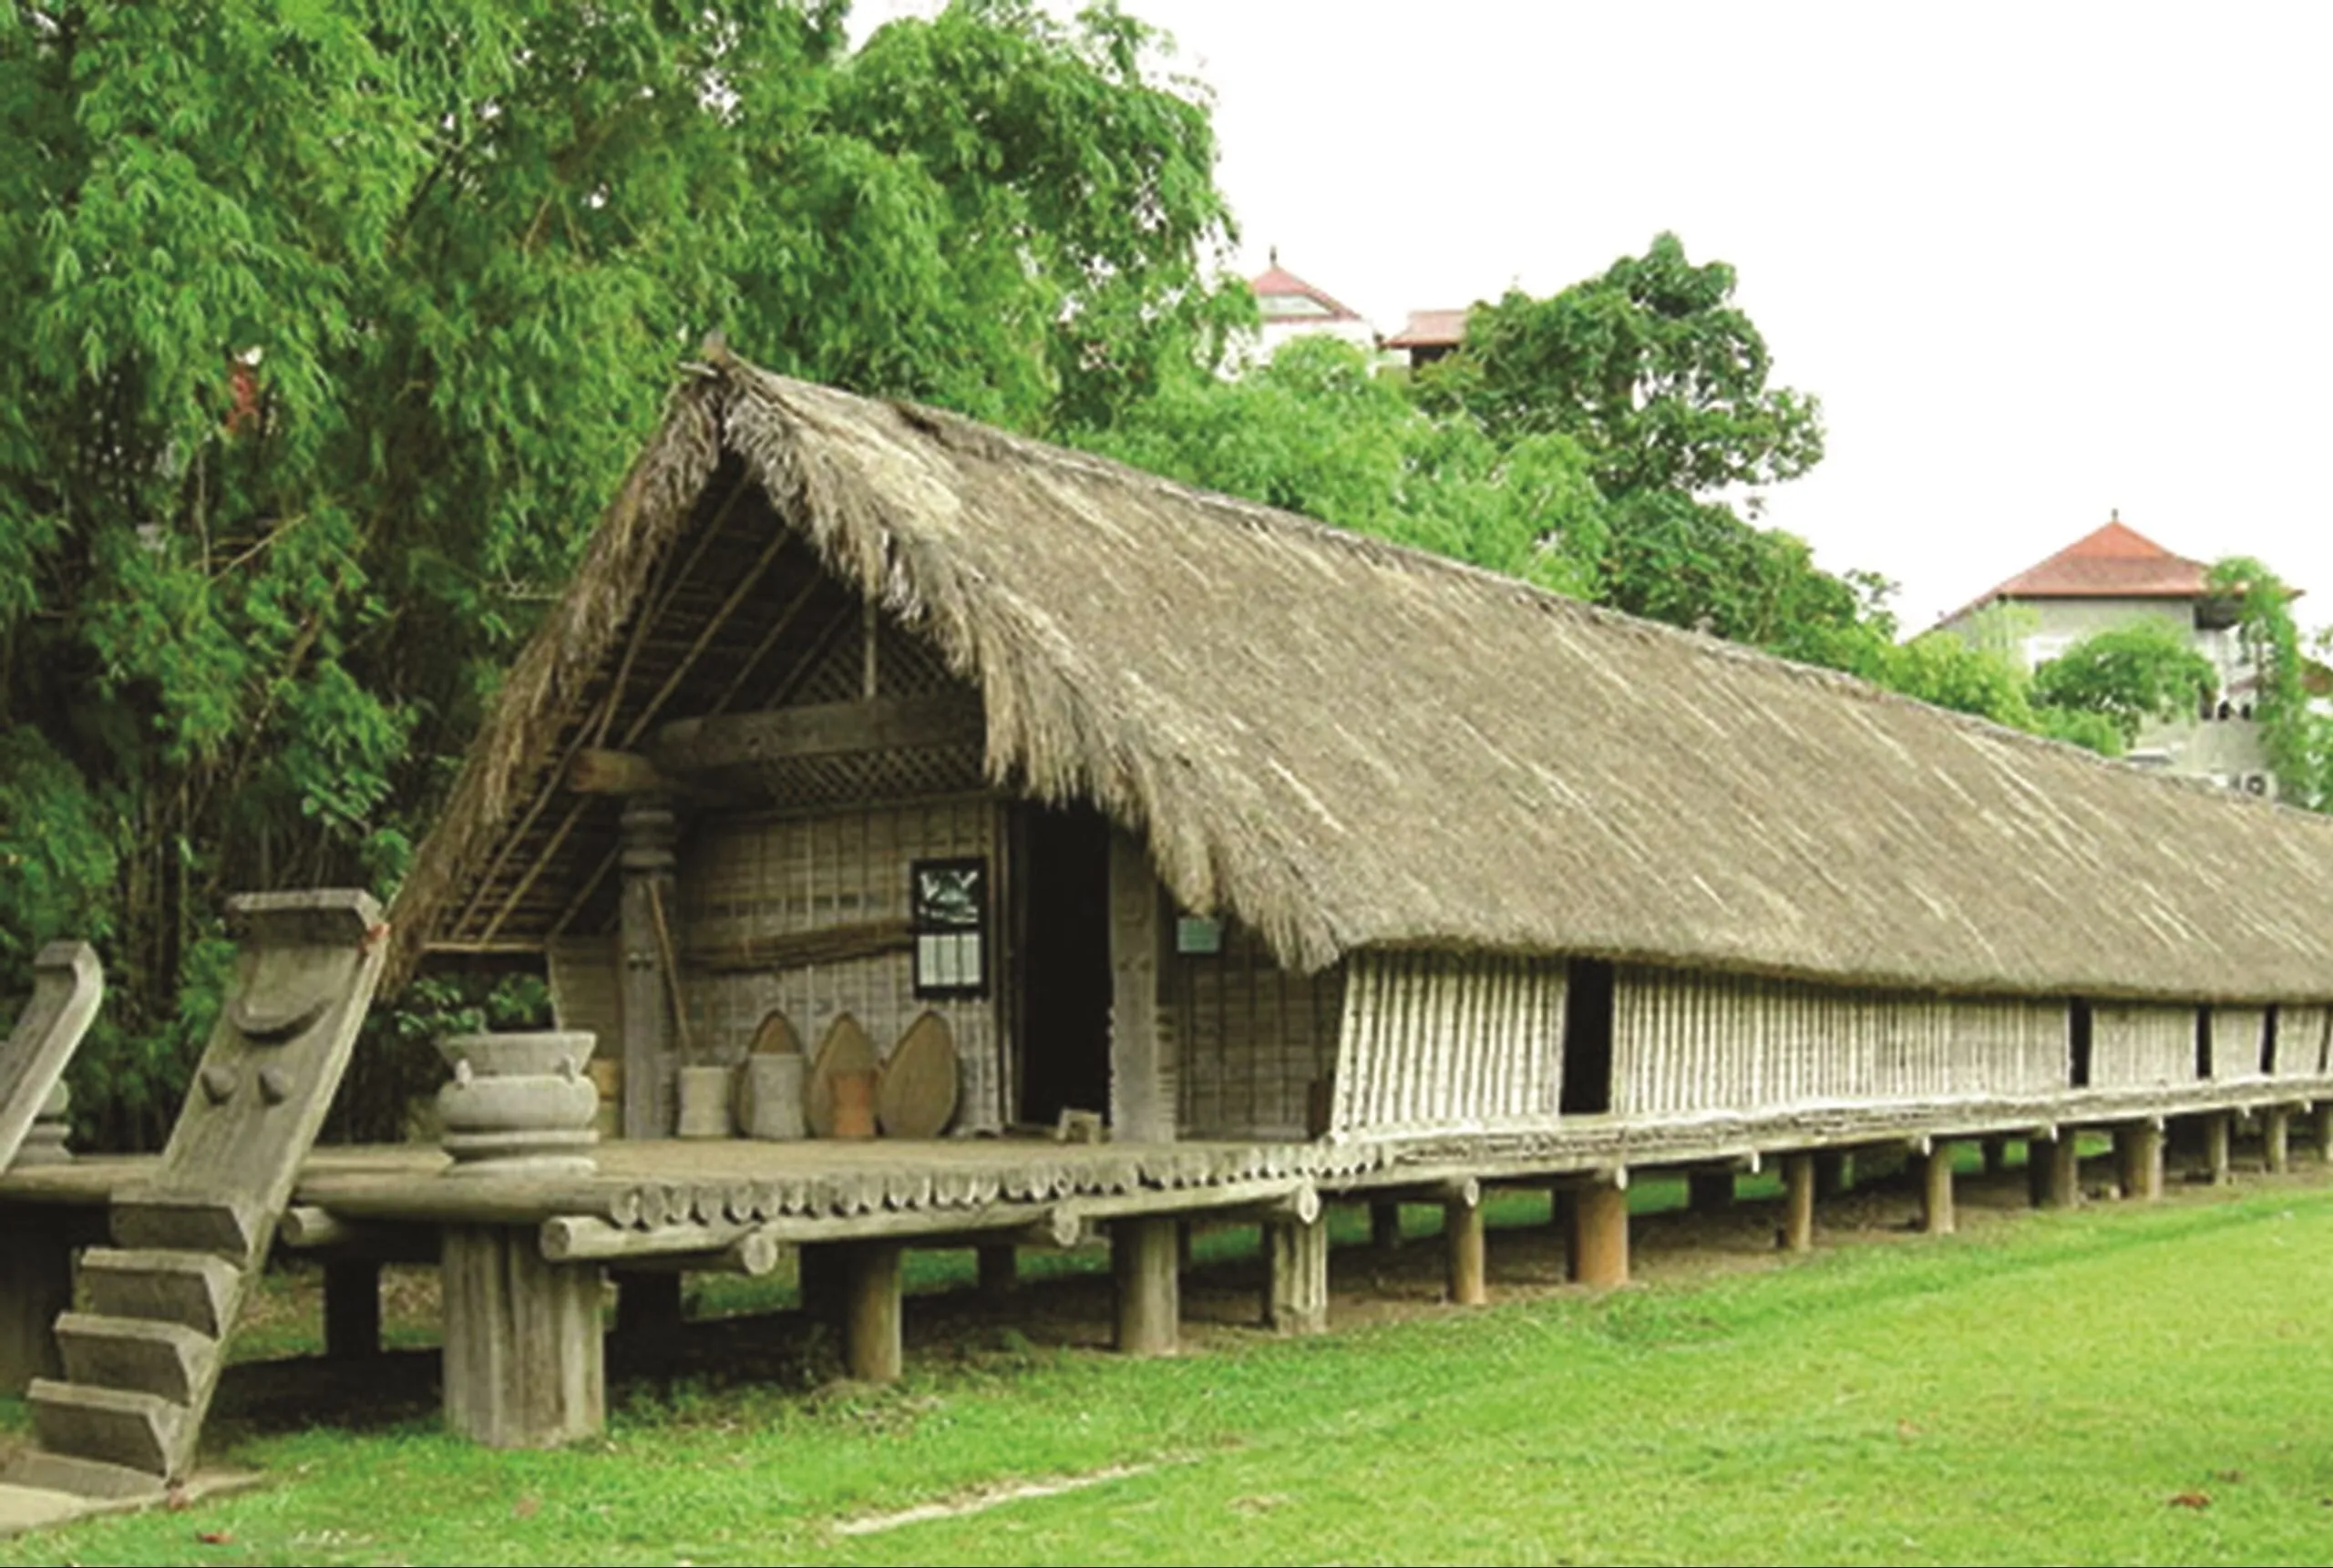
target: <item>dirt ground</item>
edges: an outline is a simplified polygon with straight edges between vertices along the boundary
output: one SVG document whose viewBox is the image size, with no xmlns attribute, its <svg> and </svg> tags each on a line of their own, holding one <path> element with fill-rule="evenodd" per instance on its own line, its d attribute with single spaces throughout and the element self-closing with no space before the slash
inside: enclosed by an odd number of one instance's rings
<svg viewBox="0 0 2333 1568">
<path fill-rule="evenodd" d="M 384 1273 L 384 1319 L 396 1349 L 369 1361 L 335 1363 L 310 1354 L 262 1359 L 270 1347 L 320 1341 L 321 1270 L 295 1266 L 271 1280 L 239 1330 L 238 1362 L 221 1382 L 208 1447 L 216 1453 L 242 1436 L 325 1424 L 362 1430 L 433 1416 L 438 1405 L 437 1284 L 434 1269 L 393 1267 Z M 609 1340 L 610 1405 L 659 1397 L 683 1380 L 708 1391 L 753 1382 L 810 1393 L 840 1377 L 833 1333 L 799 1312 L 762 1310 L 732 1288 L 729 1317 L 696 1317 L 680 1330 L 646 1340 L 612 1334 Z M 905 1331 L 910 1367 L 989 1362 L 1044 1348 L 1107 1350 L 1114 1323 L 1110 1280 L 1105 1269 L 1026 1279 L 1011 1296 L 992 1300 L 968 1288 L 919 1291 L 908 1299 Z M 1631 1276 L 1639 1284 L 1686 1284 L 1739 1271 L 1788 1266 L 1789 1255 L 1778 1250 L 1781 1203 L 1768 1198 L 1699 1212 L 1675 1210 L 1636 1216 L 1631 1226 Z M 1351 1328 L 1447 1311 L 1441 1236 L 1413 1234 L 1392 1252 L 1365 1244 L 1339 1246 L 1331 1256 L 1331 1327 Z M 1262 1264 L 1253 1255 L 1209 1261 L 1221 1247 L 1203 1233 L 1183 1282 L 1184 1354 L 1200 1355 L 1259 1336 Z M 1495 1200 L 1489 1235 L 1490 1296 L 1495 1305 L 1584 1288 L 1566 1283 L 1564 1236 L 1545 1219 L 1547 1197 L 1525 1194 Z M 1817 1204 L 1817 1247 L 1919 1245 L 1917 1190 L 1908 1174 L 1865 1176 L 1853 1190 Z M 1960 1231 L 1978 1234 L 2029 1215 L 2025 1171 L 2019 1165 L 1993 1174 L 1962 1176 L 1956 1186 Z M 2267 1176 L 2257 1149 L 2239 1152 L 2235 1191 L 2272 1184 L 2318 1186 L 2333 1184 L 2333 1171 L 2314 1149 L 2296 1148 L 2290 1173 Z M 2166 1202 L 2212 1202 L 2232 1190 L 2201 1184 L 2175 1160 L 2166 1181 Z M 2115 1202 L 2112 1159 L 2083 1161 L 2086 1201 Z M 1411 1209 L 1411 1228 L 1433 1222 L 1430 1210 Z M 783 1290 L 783 1277 L 763 1282 L 765 1302 Z"/>
</svg>

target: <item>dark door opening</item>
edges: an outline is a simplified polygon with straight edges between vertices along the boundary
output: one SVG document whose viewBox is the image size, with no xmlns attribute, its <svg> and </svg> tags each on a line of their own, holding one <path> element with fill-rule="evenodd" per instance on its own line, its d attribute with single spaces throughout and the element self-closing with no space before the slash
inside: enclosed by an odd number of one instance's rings
<svg viewBox="0 0 2333 1568">
<path fill-rule="evenodd" d="M 1563 1114 L 1600 1114 L 1611 1110 L 1614 1045 L 1614 966 L 1603 960 L 1575 958 L 1569 962 L 1566 992 L 1559 1112 Z"/>
<path fill-rule="evenodd" d="M 2070 1087 L 2078 1089 L 2091 1087 L 2093 1058 L 2094 1025 L 2091 1006 L 2087 1000 L 2074 999 L 2069 1009 Z"/>
<path fill-rule="evenodd" d="M 1019 1119 L 1051 1124 L 1064 1109 L 1109 1111 L 1109 1032 L 1112 988 L 1109 945 L 1109 822 L 1097 812 L 1082 806 L 1059 809 L 1030 805 L 1019 815 L 1020 950 L 1015 967 L 1019 986 Z"/>
</svg>

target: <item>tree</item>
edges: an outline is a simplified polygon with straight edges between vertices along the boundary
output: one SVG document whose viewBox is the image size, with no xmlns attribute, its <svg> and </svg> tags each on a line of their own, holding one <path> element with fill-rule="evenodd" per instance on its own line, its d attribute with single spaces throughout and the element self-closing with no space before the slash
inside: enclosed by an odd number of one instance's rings
<svg viewBox="0 0 2333 1568">
<path fill-rule="evenodd" d="M 118 1143 L 152 1135 L 211 1018 L 226 955 L 215 914 L 233 889 L 330 881 L 392 887 L 507 653 L 563 578 L 685 357 L 713 327 L 766 364 L 877 393 L 917 395 L 1025 429 L 1113 418 L 1117 403 L 1176 374 L 1238 309 L 1199 282 L 1228 234 L 1206 106 L 1152 77 L 1146 28 L 1106 5 L 1070 26 L 1001 0 L 885 27 L 851 54 L 838 1 L 708 0 L 679 8 L 644 0 L 213 0 L 138 6 L 36 1 L 0 11 L 0 252 L 15 284 L 1 293 L 0 661 L 0 990 L 48 937 L 94 935 L 108 964 L 109 1006 L 76 1072 L 80 1097 Z"/>
<path fill-rule="evenodd" d="M 2102 631 L 2072 645 L 2034 671 L 2033 693 L 2038 702 L 2061 709 L 2104 715 L 2114 726 L 2125 748 L 2134 742 L 2146 722 L 2192 714 L 2217 686 L 2218 672 L 2179 628 L 2160 620 L 2146 620 Z"/>
</svg>

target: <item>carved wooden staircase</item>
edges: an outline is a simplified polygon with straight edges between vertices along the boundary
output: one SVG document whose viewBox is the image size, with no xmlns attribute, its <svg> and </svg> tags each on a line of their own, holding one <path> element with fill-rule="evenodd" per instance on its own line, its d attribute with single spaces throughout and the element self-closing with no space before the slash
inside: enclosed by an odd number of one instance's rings
<svg viewBox="0 0 2333 1568">
<path fill-rule="evenodd" d="M 151 1185 L 117 1196 L 109 1220 L 114 1247 L 86 1252 L 80 1268 L 90 1310 L 65 1312 L 55 1326 L 66 1377 L 34 1380 L 27 1394 L 39 1449 L 17 1458 L 0 1482 L 96 1500 L 159 1495 L 189 1472 L 221 1368 L 223 1346 L 340 1081 L 385 953 L 375 904 L 358 891 L 250 896 L 230 906 L 242 942 L 235 986 Z"/>
</svg>

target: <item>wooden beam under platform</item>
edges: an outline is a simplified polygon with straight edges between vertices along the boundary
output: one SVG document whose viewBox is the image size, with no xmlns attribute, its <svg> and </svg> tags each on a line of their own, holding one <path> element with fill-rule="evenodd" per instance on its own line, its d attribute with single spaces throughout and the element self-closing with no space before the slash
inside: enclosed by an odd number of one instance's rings
<svg viewBox="0 0 2333 1568">
<path fill-rule="evenodd" d="M 815 704 L 755 712 L 713 715 L 674 722 L 660 730 L 649 755 L 658 771 L 679 777 L 758 768 L 776 762 L 868 753 L 982 743 L 985 737 L 985 719 L 977 700 L 953 693 Z"/>
</svg>

